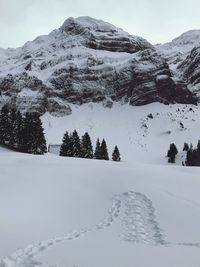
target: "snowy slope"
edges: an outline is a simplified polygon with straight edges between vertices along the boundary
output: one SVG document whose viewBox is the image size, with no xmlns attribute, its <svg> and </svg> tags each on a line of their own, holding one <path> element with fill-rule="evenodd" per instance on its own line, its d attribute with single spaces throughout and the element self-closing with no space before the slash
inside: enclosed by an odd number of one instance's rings
<svg viewBox="0 0 200 267">
<path fill-rule="evenodd" d="M 199 257 L 200 241 L 199 225 L 200 221 L 199 210 L 200 206 L 199 185 L 199 168 L 190 168 L 179 166 L 181 158 L 174 167 L 167 163 L 165 156 L 169 143 L 175 141 L 180 151 L 184 141 L 196 143 L 200 128 L 199 119 L 199 107 L 182 105 L 165 106 L 160 104 L 153 104 L 142 107 L 134 107 L 114 105 L 113 109 L 104 109 L 98 104 L 93 105 L 73 106 L 73 111 L 71 116 L 56 118 L 48 114 L 44 115 L 43 119 L 48 143 L 59 143 L 64 132 L 76 128 L 81 135 L 88 130 L 93 140 L 97 137 L 105 137 L 111 150 L 115 144 L 119 145 L 123 161 L 119 163 L 91 160 L 63 158 L 53 154 L 48 154 L 44 156 L 35 156 L 22 154 L 0 149 L 1 160 L 0 165 L 1 172 L 0 179 L 0 206 L 1 214 L 0 227 L 1 231 L 0 248 L 1 267 L 56 266 L 100 267 L 104 266 L 117 267 L 131 266 L 150 267 L 178 267 L 198 267 L 200 263 Z M 184 124 L 185 129 L 180 129 L 180 121 Z M 148 113 L 153 114 L 153 119 L 147 118 Z"/>
<path fill-rule="evenodd" d="M 182 150 L 184 142 L 193 142 L 195 146 L 199 138 L 200 123 L 199 121 L 200 113 L 199 106 L 189 105 L 166 105 L 155 103 L 139 107 L 133 107 L 126 105 L 122 105 L 115 103 L 111 109 L 102 107 L 102 104 L 92 104 L 79 106 L 77 105 L 72 105 L 72 115 L 60 118 L 56 118 L 47 113 L 43 117 L 43 121 L 46 131 L 47 140 L 49 144 L 60 144 L 65 131 L 72 131 L 77 128 L 82 136 L 86 130 L 89 132 L 92 138 L 94 147 L 97 138 L 106 138 L 111 153 L 116 143 L 119 147 L 122 157 L 126 161 L 130 161 L 134 160 L 142 162 L 160 163 L 166 161 L 165 156 L 170 144 L 175 141 L 180 151 Z M 153 119 L 147 117 L 152 113 Z M 185 126 L 182 129 L 180 122 Z M 157 151 L 152 154 L 155 149 Z"/>
</svg>

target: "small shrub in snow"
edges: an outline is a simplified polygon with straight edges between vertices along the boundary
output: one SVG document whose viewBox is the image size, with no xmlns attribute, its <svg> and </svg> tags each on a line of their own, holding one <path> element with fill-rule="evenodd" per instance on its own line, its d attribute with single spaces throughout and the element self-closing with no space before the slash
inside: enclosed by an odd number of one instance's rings
<svg viewBox="0 0 200 267">
<path fill-rule="evenodd" d="M 153 119 L 153 117 L 152 113 L 150 113 L 146 116 L 148 117 L 146 118 Z"/>
<path fill-rule="evenodd" d="M 180 126 L 183 130 L 184 128 L 184 126 L 182 122 L 180 122 Z"/>
</svg>

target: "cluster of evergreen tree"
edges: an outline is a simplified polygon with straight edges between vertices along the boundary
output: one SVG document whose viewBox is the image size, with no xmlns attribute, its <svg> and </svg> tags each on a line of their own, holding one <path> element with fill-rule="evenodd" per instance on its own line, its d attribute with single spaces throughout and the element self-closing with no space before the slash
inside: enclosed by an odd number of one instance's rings
<svg viewBox="0 0 200 267">
<path fill-rule="evenodd" d="M 15 109 L 9 109 L 6 104 L 2 109 L 0 113 L 0 144 L 8 147 L 17 151 L 34 154 L 43 154 L 47 152 L 46 142 L 43 130 L 42 123 L 38 114 L 36 113 L 26 113 L 24 117 L 20 112 Z"/>
<path fill-rule="evenodd" d="M 188 148 L 183 150 L 187 151 L 185 165 L 188 166 L 200 166 L 200 141 L 199 139 L 196 149 L 195 147 L 194 149 L 192 144 L 191 143 L 189 148 L 189 145 L 185 143 L 184 148 L 186 144 L 187 145 L 186 148 Z"/>
<path fill-rule="evenodd" d="M 188 143 L 184 143 L 183 147 L 183 151 L 187 152 L 186 153 L 186 160 L 182 162 L 182 165 L 191 166 L 200 166 L 200 141 L 199 139 L 196 149 L 195 147 L 194 149 L 192 144 L 188 145 Z M 167 154 L 168 158 L 168 162 L 173 163 L 175 163 L 175 159 L 178 152 L 176 145 L 173 143 L 169 145 L 171 146 L 170 147 Z"/>
<path fill-rule="evenodd" d="M 100 140 L 98 139 L 97 139 L 95 151 L 94 156 L 95 159 L 104 160 L 109 160 L 108 150 L 107 149 L 107 145 L 105 140 L 104 138 L 100 144 Z"/>
<path fill-rule="evenodd" d="M 76 130 L 74 130 L 73 133 L 68 133 L 67 131 L 64 135 L 62 143 L 60 150 L 60 156 L 75 157 L 94 159 L 109 160 L 109 158 L 107 146 L 105 139 L 104 138 L 100 144 L 100 139 L 97 139 L 95 151 L 93 148 L 90 136 L 87 132 L 80 138 Z M 118 149 L 116 145 L 112 155 L 112 159 L 115 161 L 120 161 L 120 154 Z"/>
</svg>

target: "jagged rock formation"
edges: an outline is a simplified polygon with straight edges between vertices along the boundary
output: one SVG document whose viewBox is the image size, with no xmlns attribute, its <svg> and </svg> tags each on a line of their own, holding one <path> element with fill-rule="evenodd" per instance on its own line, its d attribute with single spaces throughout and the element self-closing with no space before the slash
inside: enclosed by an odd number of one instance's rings
<svg viewBox="0 0 200 267">
<path fill-rule="evenodd" d="M 15 105 L 22 111 L 37 111 L 42 114 L 46 111 L 58 116 L 71 114 L 69 103 L 81 104 L 91 102 L 103 102 L 103 106 L 112 106 L 112 101 L 121 101 L 126 102 L 132 105 L 141 105 L 157 101 L 165 103 L 193 103 L 196 101 L 191 92 L 187 89 L 187 85 L 182 81 L 178 81 L 172 77 L 172 73 L 166 61 L 152 45 L 140 37 L 132 36 L 108 23 L 88 17 L 81 17 L 76 19 L 72 18 L 67 19 L 59 29 L 55 30 L 46 36 L 41 36 L 17 49 L 0 50 L 0 90 L 1 94 L 0 101 L 1 105 L 7 103 L 11 105 Z"/>
<path fill-rule="evenodd" d="M 117 28 L 110 24 L 103 21 L 94 19 L 89 17 L 80 17 L 76 19 L 72 18 L 67 19 L 61 27 L 60 31 L 68 35 L 73 36 L 80 36 L 84 37 L 79 42 L 84 46 L 92 49 L 109 51 L 114 52 L 121 52 L 134 53 L 139 51 L 142 49 L 150 48 L 153 49 L 153 46 L 144 39 L 140 37 L 134 37 L 128 34 L 122 30 Z"/>
<path fill-rule="evenodd" d="M 172 42 L 161 45 L 157 45 L 156 47 L 159 52 L 167 61 L 174 75 L 178 78 L 182 79 L 187 84 L 189 89 L 194 92 L 199 96 L 200 94 L 200 30 L 191 30 L 172 40 Z"/>
<path fill-rule="evenodd" d="M 186 80 L 187 82 L 196 93 L 199 94 L 200 88 L 200 47 L 196 47 L 192 49 L 191 53 L 187 56 L 185 60 L 180 63 L 177 68 L 182 75 L 182 78 Z"/>
<path fill-rule="evenodd" d="M 192 30 L 184 33 L 170 42 L 163 44 L 156 45 L 156 49 L 167 59 L 167 61 L 173 69 L 177 67 L 177 65 L 181 63 L 190 53 L 192 49 L 200 44 L 200 30 Z"/>
</svg>

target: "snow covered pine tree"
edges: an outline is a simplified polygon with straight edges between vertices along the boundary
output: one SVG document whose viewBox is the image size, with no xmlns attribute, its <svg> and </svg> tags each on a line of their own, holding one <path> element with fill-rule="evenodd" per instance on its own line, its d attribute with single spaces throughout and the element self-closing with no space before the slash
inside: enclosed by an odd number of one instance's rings
<svg viewBox="0 0 200 267">
<path fill-rule="evenodd" d="M 9 110 L 6 104 L 1 110 L 0 119 L 0 143 L 4 145 L 8 145 L 8 143 L 10 138 L 10 134 L 9 127 L 10 129 L 9 114 Z"/>
<path fill-rule="evenodd" d="M 101 144 L 101 159 L 105 160 L 109 160 L 108 150 L 107 149 L 107 145 L 105 140 L 104 138 Z"/>
<path fill-rule="evenodd" d="M 112 154 L 112 160 L 115 161 L 120 161 L 121 160 L 120 155 L 120 154 L 119 150 L 117 146 L 116 145 Z"/>
<path fill-rule="evenodd" d="M 87 131 L 82 137 L 81 142 L 81 153 L 83 158 L 87 158 L 91 159 L 95 156 L 93 154 L 93 149 L 91 139 Z"/>
<path fill-rule="evenodd" d="M 96 144 L 96 146 L 94 156 L 95 159 L 101 159 L 101 145 L 98 137 Z"/>
<path fill-rule="evenodd" d="M 62 144 L 60 150 L 60 156 L 62 156 L 71 157 L 72 155 L 72 144 L 71 135 L 70 137 L 67 131 L 64 135 L 62 142 Z"/>
<path fill-rule="evenodd" d="M 47 152 L 46 142 L 43 130 L 42 123 L 38 114 L 36 113 L 26 113 L 24 121 L 24 125 L 22 131 L 22 137 L 21 137 L 23 141 L 22 151 L 27 153 L 36 154 L 43 154 Z"/>
<path fill-rule="evenodd" d="M 75 132 L 73 132 L 71 137 L 70 137 L 72 144 L 72 157 L 81 157 L 81 148 L 80 139 L 78 134 L 76 130 L 73 131 Z"/>
<path fill-rule="evenodd" d="M 167 154 L 168 158 L 168 162 L 171 163 L 175 163 L 175 158 L 178 152 L 176 145 L 173 143 L 171 144 L 170 145 L 170 149 L 169 149 Z"/>
</svg>

